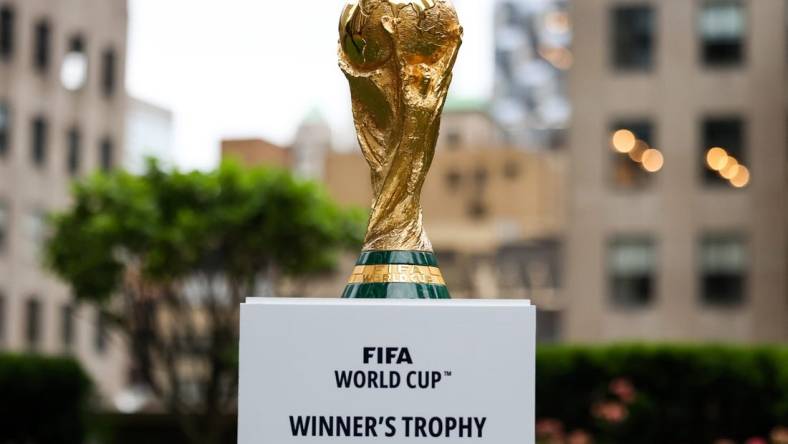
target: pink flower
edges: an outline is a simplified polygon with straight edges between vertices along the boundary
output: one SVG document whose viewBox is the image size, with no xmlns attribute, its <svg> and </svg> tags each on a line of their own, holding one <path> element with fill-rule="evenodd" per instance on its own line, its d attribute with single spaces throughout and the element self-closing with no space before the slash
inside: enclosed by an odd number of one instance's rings
<svg viewBox="0 0 788 444">
<path fill-rule="evenodd" d="M 627 419 L 629 413 L 627 408 L 619 402 L 607 401 L 606 402 L 602 402 L 595 405 L 592 410 L 594 417 L 613 424 L 617 424 L 622 422 Z"/>
<path fill-rule="evenodd" d="M 611 382 L 609 386 L 610 392 L 615 395 L 623 402 L 627 404 L 632 403 L 635 399 L 636 395 L 636 391 L 632 383 L 628 380 L 624 378 L 618 378 Z"/>
<path fill-rule="evenodd" d="M 553 419 L 542 419 L 536 422 L 536 434 L 539 439 L 547 439 L 549 443 L 562 443 L 564 436 L 564 430 L 563 425 L 560 421 Z"/>
<path fill-rule="evenodd" d="M 582 430 L 576 430 L 571 433 L 568 437 L 566 443 L 569 444 L 593 444 L 593 440 L 590 434 Z"/>
</svg>

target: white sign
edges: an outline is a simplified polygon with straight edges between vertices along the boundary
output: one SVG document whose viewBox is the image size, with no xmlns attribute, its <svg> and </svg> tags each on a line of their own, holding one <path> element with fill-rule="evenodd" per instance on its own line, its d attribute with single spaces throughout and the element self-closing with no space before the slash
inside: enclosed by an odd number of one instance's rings
<svg viewBox="0 0 788 444">
<path fill-rule="evenodd" d="M 243 305 L 241 313 L 239 424 L 239 444 L 406 443 L 412 442 L 534 444 L 535 308 L 525 301 L 335 300 L 256 298 Z"/>
</svg>

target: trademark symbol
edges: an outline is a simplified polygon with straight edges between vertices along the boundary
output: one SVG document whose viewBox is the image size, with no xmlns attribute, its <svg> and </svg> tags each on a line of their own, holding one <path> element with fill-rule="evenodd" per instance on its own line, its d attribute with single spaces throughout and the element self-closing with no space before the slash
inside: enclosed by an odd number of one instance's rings
<svg viewBox="0 0 788 444">
<path fill-rule="evenodd" d="M 444 376 L 448 377 L 452 376 L 452 371 L 445 371 L 444 374 Z"/>
</svg>

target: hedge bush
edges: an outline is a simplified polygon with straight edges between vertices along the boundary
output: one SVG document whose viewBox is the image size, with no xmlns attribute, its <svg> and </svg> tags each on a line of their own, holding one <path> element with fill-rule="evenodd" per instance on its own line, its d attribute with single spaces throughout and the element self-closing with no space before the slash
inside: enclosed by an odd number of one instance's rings
<svg viewBox="0 0 788 444">
<path fill-rule="evenodd" d="M 756 436 L 766 437 L 779 426 L 788 427 L 788 348 L 772 347 L 746 348 L 727 346 L 620 345 L 604 347 L 559 346 L 542 347 L 537 353 L 537 415 L 545 432 L 561 426 L 565 431 L 581 429 L 595 437 L 597 443 L 664 443 L 682 444 L 711 443 L 723 438 L 740 442 Z"/>
<path fill-rule="evenodd" d="M 72 359 L 0 354 L 0 444 L 84 444 L 86 435 L 85 418 L 92 384 L 78 363 Z"/>
</svg>

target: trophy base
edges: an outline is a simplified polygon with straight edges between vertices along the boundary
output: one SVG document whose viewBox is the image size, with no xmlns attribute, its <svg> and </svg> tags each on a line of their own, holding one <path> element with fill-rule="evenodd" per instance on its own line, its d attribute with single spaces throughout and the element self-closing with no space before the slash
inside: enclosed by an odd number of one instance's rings
<svg viewBox="0 0 788 444">
<path fill-rule="evenodd" d="M 361 255 L 343 293 L 342 298 L 355 299 L 450 299 L 450 294 L 441 273 L 434 253 L 419 251 L 364 251 Z"/>
</svg>

